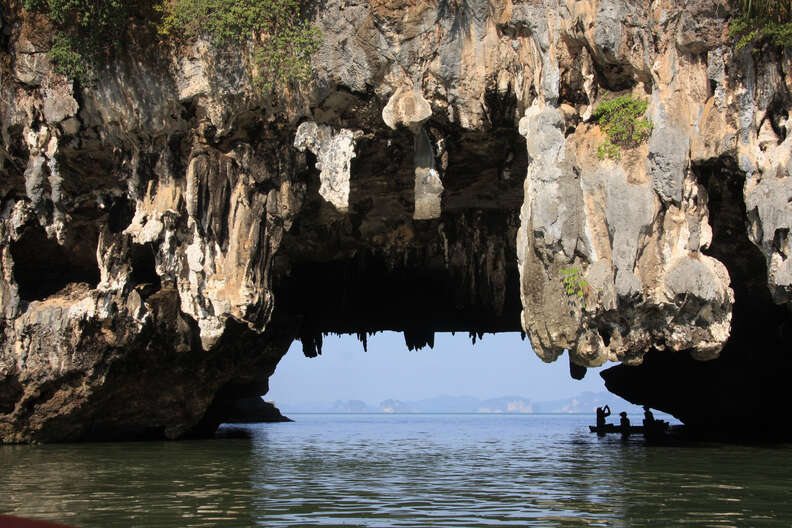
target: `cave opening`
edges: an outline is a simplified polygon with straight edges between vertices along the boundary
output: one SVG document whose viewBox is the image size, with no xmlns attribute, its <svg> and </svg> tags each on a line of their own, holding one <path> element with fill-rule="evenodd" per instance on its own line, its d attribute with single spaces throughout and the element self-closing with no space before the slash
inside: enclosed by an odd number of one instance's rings
<svg viewBox="0 0 792 528">
<path fill-rule="evenodd" d="M 433 347 L 425 346 L 417 350 L 408 350 L 409 338 L 401 332 L 380 332 L 368 336 L 367 351 L 356 335 L 324 335 L 324 352 L 317 358 L 305 358 L 300 344 L 295 342 L 280 362 L 269 382 L 270 389 L 264 398 L 274 403 L 285 415 L 316 412 L 369 413 L 500 413 L 523 414 L 559 413 L 593 415 L 596 407 L 608 404 L 613 408 L 639 415 L 640 409 L 605 391 L 604 384 L 595 368 L 581 381 L 571 379 L 567 362 L 563 359 L 547 365 L 535 355 L 528 340 L 518 332 L 478 335 L 465 332 L 438 332 Z"/>
<path fill-rule="evenodd" d="M 80 229 L 71 230 L 62 246 L 53 238 L 48 237 L 43 228 L 37 225 L 28 227 L 20 238 L 10 243 L 10 250 L 13 262 L 13 274 L 18 285 L 20 298 L 25 301 L 41 301 L 61 291 L 71 284 L 84 283 L 94 289 L 101 279 L 96 254 L 98 239 L 98 231 L 89 224 Z"/>
<path fill-rule="evenodd" d="M 154 246 L 150 243 L 144 244 L 133 244 L 130 253 L 132 269 L 131 276 L 133 285 L 148 285 L 153 291 L 157 291 L 161 289 L 161 280 L 156 271 L 156 264 Z"/>
<path fill-rule="evenodd" d="M 355 156 L 350 162 L 348 210 L 341 211 L 319 195 L 320 175 L 314 169 L 307 180 L 308 190 L 301 213 L 283 239 L 273 262 L 274 297 L 277 301 L 272 323 L 277 326 L 279 316 L 297 323 L 297 335 L 308 357 L 321 354 L 325 333 L 357 335 L 366 347 L 367 336 L 379 331 L 403 331 L 407 346 L 412 350 L 433 344 L 435 332 L 472 332 L 474 336 L 499 332 L 521 332 L 516 236 L 523 199 L 523 178 L 511 176 L 526 173 L 528 162 L 525 141 L 509 120 L 515 104 L 512 96 L 489 95 L 493 132 L 474 134 L 444 120 L 431 120 L 423 127 L 432 144 L 443 186 L 439 217 L 415 220 L 416 187 L 413 133 L 404 128 L 385 135 L 364 135 L 355 141 Z M 315 166 L 315 155 L 307 153 L 308 166 Z"/>
<path fill-rule="evenodd" d="M 113 201 L 108 214 L 108 227 L 112 233 L 119 233 L 125 230 L 131 223 L 134 216 L 134 206 L 127 197 L 120 197 Z"/>
</svg>

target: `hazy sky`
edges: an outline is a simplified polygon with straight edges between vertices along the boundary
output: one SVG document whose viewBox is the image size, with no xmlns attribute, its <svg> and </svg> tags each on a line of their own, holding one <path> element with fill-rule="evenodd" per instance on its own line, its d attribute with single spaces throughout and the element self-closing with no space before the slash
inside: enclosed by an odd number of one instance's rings
<svg viewBox="0 0 792 528">
<path fill-rule="evenodd" d="M 417 351 L 407 351 L 402 333 L 387 332 L 368 338 L 368 353 L 354 336 L 325 336 L 322 356 L 310 359 L 303 356 L 300 342 L 296 340 L 270 380 L 270 392 L 264 397 L 281 405 L 314 402 L 331 402 L 337 400 L 362 400 L 367 403 L 376 404 L 385 399 L 414 400 L 444 395 L 486 398 L 511 395 L 523 396 L 535 401 L 566 398 L 587 391 L 599 392 L 606 389 L 597 369 L 590 369 L 583 381 L 573 380 L 570 375 L 566 354 L 553 364 L 543 363 L 534 353 L 527 339 L 521 340 L 519 333 L 488 334 L 474 346 L 467 334 L 436 334 L 434 350 L 427 348 Z"/>
</svg>

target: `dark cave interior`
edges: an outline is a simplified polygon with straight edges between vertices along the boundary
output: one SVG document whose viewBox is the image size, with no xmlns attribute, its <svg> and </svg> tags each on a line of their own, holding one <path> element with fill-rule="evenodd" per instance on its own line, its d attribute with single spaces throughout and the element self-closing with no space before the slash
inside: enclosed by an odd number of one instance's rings
<svg viewBox="0 0 792 528">
<path fill-rule="evenodd" d="M 96 253 L 98 234 L 96 229 L 88 225 L 82 229 L 70 231 L 69 239 L 61 245 L 54 238 L 50 238 L 39 225 L 27 227 L 21 237 L 9 245 L 14 264 L 14 275 L 19 288 L 20 298 L 25 301 L 40 301 L 62 290 L 71 283 L 86 283 L 93 288 L 100 282 L 100 272 L 97 264 Z"/>
</svg>

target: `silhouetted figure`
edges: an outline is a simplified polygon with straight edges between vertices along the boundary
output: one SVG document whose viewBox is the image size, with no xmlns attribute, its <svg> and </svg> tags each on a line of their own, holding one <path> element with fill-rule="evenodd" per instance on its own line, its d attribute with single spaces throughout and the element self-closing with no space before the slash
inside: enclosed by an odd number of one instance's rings
<svg viewBox="0 0 792 528">
<path fill-rule="evenodd" d="M 644 417 L 643 424 L 646 429 L 654 428 L 656 424 L 655 418 L 654 418 L 653 414 L 648 406 L 644 406 Z"/>
<path fill-rule="evenodd" d="M 597 428 L 603 428 L 606 424 L 606 418 L 611 415 L 611 411 L 608 405 L 603 406 L 605 407 L 598 407 L 596 410 L 596 422 Z"/>
<path fill-rule="evenodd" d="M 648 406 L 644 406 L 644 418 L 643 422 L 644 428 L 644 435 L 646 438 L 655 439 L 662 438 L 665 434 L 669 423 L 661 420 L 656 420 Z"/>
<path fill-rule="evenodd" d="M 628 417 L 626 412 L 622 411 L 620 414 L 620 424 L 621 432 L 622 436 L 629 436 L 630 432 L 630 421 Z"/>
</svg>

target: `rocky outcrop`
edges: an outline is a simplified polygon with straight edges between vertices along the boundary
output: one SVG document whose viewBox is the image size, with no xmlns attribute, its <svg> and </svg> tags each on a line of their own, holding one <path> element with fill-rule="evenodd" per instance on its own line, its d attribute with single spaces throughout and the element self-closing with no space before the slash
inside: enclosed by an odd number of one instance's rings
<svg viewBox="0 0 792 528">
<path fill-rule="evenodd" d="M 369 333 L 401 330 L 410 349 L 433 343 L 434 331 L 525 332 L 539 357 L 551 362 L 567 351 L 573 374 L 610 361 L 624 363 L 609 374 L 608 387 L 629 399 L 672 412 L 689 423 L 715 429 L 738 415 L 723 394 L 741 394 L 741 417 L 775 401 L 777 393 L 752 390 L 768 379 L 778 387 L 791 372 L 784 348 L 792 283 L 790 263 L 789 159 L 790 58 L 788 50 L 734 51 L 726 35 L 731 6 L 726 2 L 592 0 L 331 2 L 312 15 L 324 38 L 314 58 L 312 81 L 265 94 L 253 80 L 246 49 L 219 49 L 203 39 L 177 48 L 141 36 L 105 65 L 92 85 L 80 86 L 55 72 L 47 55 L 49 31 L 14 2 L 2 6 L 0 77 L 0 439 L 9 442 L 207 434 L 236 401 L 266 393 L 268 378 L 293 339 L 301 339 L 307 355 L 320 353 L 323 333 Z M 623 151 L 617 161 L 596 156 L 604 134 L 591 117 L 599 102 L 626 92 L 648 101 L 653 130 L 647 143 Z M 747 374 L 748 381 L 735 391 L 725 382 Z M 762 335 L 761 348 L 752 346 L 748 328 Z M 666 379 L 686 380 L 671 388 Z"/>
<path fill-rule="evenodd" d="M 264 401 L 259 397 L 233 399 L 223 411 L 221 415 L 221 421 L 231 423 L 264 423 L 291 422 L 292 420 L 282 414 L 279 410 L 273 403 Z M 211 407 L 207 414 L 212 414 Z"/>
<path fill-rule="evenodd" d="M 602 136 L 585 124 L 566 134 L 565 114 L 557 107 L 536 104 L 527 110 L 520 123 L 520 132 L 525 135 L 530 159 L 519 240 L 525 327 L 531 330 L 535 350 L 546 360 L 553 361 L 567 349 L 574 351 L 571 359 L 581 365 L 600 365 L 607 361 L 637 362 L 652 347 L 691 351 L 699 360 L 716 358 L 729 336 L 733 298 L 728 271 L 721 262 L 703 253 L 712 240 L 706 205 L 706 191 L 689 171 L 689 137 L 694 131 L 674 129 L 663 122 L 665 110 L 653 110 L 664 103 L 656 91 L 651 95 L 654 130 L 647 145 L 625 153 L 619 163 L 593 155 Z M 563 272 L 572 270 L 581 277 L 579 300 L 565 293 Z"/>
</svg>

